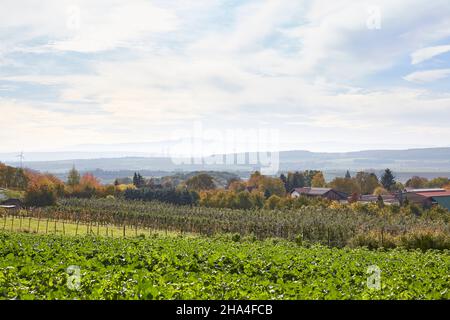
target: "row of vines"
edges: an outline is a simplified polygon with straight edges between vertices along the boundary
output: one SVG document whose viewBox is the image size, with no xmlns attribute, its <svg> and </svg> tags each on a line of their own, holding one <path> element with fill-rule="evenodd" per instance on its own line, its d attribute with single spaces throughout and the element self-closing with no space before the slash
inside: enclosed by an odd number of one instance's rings
<svg viewBox="0 0 450 320">
<path fill-rule="evenodd" d="M 68 199 L 60 201 L 56 206 L 46 208 L 22 210 L 15 214 L 40 219 L 49 219 L 101 226 L 123 227 L 164 230 L 183 233 L 192 233 L 211 236 L 215 234 L 236 233 L 243 236 L 251 235 L 258 239 L 275 238 L 282 238 L 299 241 L 305 241 L 340 247 L 348 245 L 366 245 L 370 247 L 395 247 L 406 241 L 425 242 L 414 245 L 412 247 L 441 248 L 450 247 L 450 227 L 446 216 L 382 215 L 364 212 L 356 212 L 347 207 L 339 208 L 305 207 L 294 210 L 238 210 L 183 206 L 178 206 L 156 202 L 148 202 L 102 199 Z"/>
</svg>

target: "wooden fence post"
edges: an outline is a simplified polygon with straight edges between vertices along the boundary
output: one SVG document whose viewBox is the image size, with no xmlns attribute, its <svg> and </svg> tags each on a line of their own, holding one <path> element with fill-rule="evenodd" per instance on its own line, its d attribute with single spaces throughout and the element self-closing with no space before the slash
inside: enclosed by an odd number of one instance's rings
<svg viewBox="0 0 450 320">
<path fill-rule="evenodd" d="M 330 245 L 330 230 L 328 226 L 327 231 L 328 245 L 329 247 Z"/>
<path fill-rule="evenodd" d="M 13 213 L 12 216 L 12 220 L 11 227 L 11 231 L 13 231 L 14 221 L 14 217 L 15 217 Z"/>
</svg>

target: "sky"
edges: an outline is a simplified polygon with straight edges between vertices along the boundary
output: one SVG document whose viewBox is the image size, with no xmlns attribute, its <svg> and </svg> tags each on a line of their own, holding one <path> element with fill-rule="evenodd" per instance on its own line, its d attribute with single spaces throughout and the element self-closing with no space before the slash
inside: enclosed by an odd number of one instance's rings
<svg viewBox="0 0 450 320">
<path fill-rule="evenodd" d="M 326 152 L 378 149 L 397 149 L 450 146 L 450 1 L 446 0 L 303 0 L 259 0 L 255 1 L 221 0 L 122 0 L 58 0 L 1 0 L 0 8 L 0 152 L 73 150 L 88 146 L 117 146 L 136 143 L 161 143 L 188 136 L 220 142 L 233 135 L 250 139 L 246 146 L 262 145 L 263 138 L 253 132 L 272 132 L 272 148 L 282 150 L 297 149 Z"/>
</svg>

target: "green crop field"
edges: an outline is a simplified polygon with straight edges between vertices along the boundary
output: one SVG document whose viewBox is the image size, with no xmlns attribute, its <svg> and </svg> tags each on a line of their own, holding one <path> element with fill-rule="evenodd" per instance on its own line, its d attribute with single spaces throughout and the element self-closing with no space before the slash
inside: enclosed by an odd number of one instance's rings
<svg viewBox="0 0 450 320">
<path fill-rule="evenodd" d="M 57 205 L 48 208 L 0 212 L 0 299 L 450 299 L 450 242 L 447 215 L 414 216 L 398 214 L 388 216 L 370 212 L 357 212 L 344 208 L 307 207 L 296 210 L 277 211 L 263 210 L 235 210 L 169 205 L 156 202 L 142 202 L 115 200 L 83 200 L 72 199 L 59 201 Z"/>
<path fill-rule="evenodd" d="M 397 249 L 383 251 L 366 249 L 332 248 L 317 245 L 304 246 L 278 239 L 254 240 L 254 238 L 242 239 L 238 236 L 202 237 L 167 236 L 157 235 L 124 239 L 87 236 L 71 236 L 13 233 L 0 231 L 0 298 L 5 299 L 450 299 L 450 254 L 448 250 L 430 250 L 426 251 Z"/>
</svg>

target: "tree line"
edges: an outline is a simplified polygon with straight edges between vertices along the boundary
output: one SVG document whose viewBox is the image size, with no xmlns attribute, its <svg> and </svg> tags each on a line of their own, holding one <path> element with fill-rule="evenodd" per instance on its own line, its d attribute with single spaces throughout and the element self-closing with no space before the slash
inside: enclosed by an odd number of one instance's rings
<svg viewBox="0 0 450 320">
<path fill-rule="evenodd" d="M 26 206 L 45 206 L 55 204 L 57 198 L 90 198 L 121 197 L 127 200 L 157 201 L 181 205 L 197 205 L 209 207 L 240 209 L 276 209 L 295 207 L 289 193 L 295 188 L 310 187 L 328 187 L 347 194 L 353 199 L 357 199 L 358 195 L 365 194 L 383 195 L 400 191 L 407 187 L 450 187 L 449 178 L 437 178 L 430 180 L 418 177 L 413 177 L 404 185 L 396 180 L 394 174 L 390 169 L 386 169 L 379 179 L 375 173 L 359 171 L 353 176 L 347 171 L 344 177 L 337 177 L 327 183 L 321 170 L 308 170 L 283 173 L 278 177 L 261 175 L 257 170 L 246 180 L 234 177 L 229 179 L 225 188 L 219 186 L 212 176 L 204 172 L 200 172 L 186 179 L 172 183 L 170 179 L 163 179 L 167 184 L 155 184 L 153 178 L 146 179 L 139 172 L 135 172 L 132 179 L 116 179 L 115 184 L 104 185 L 94 176 L 89 173 L 82 175 L 74 167 L 70 170 L 66 183 L 50 174 L 43 174 L 26 169 L 13 168 L 0 163 L 0 187 L 26 191 L 24 199 Z M 328 206 L 324 199 L 307 199 L 303 197 L 299 201 L 304 203 Z"/>
</svg>

